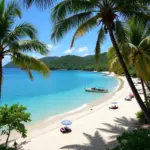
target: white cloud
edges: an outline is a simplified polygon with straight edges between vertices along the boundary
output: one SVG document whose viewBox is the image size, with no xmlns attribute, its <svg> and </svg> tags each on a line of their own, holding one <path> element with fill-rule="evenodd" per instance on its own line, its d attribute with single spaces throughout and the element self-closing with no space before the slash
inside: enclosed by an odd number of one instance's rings
<svg viewBox="0 0 150 150">
<path fill-rule="evenodd" d="M 4 65 L 10 62 L 11 61 L 10 56 L 5 56 L 2 62 L 3 66 Z"/>
<path fill-rule="evenodd" d="M 72 49 L 65 50 L 64 53 L 65 54 L 72 54 L 74 52 L 75 48 L 70 48 Z"/>
<path fill-rule="evenodd" d="M 47 44 L 48 49 L 50 50 L 55 47 L 54 46 L 53 44 L 52 44 Z"/>
<path fill-rule="evenodd" d="M 77 49 L 77 52 L 80 53 L 87 52 L 88 51 L 88 47 L 84 46 L 85 47 L 81 47 Z"/>
<path fill-rule="evenodd" d="M 89 54 L 88 51 L 88 47 L 84 46 L 79 48 L 74 48 L 74 47 L 70 49 L 65 50 L 63 53 L 67 55 L 70 54 L 79 55 L 79 54 L 83 56 L 85 56 Z"/>
</svg>

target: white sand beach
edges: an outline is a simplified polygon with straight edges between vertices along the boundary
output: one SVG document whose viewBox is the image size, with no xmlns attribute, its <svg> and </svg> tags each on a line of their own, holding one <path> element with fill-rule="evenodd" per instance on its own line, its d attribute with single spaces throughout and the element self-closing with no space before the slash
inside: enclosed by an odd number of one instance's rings
<svg viewBox="0 0 150 150">
<path fill-rule="evenodd" d="M 27 139 L 17 139 L 17 143 L 21 144 L 20 147 L 24 150 L 57 150 L 62 148 L 67 149 L 78 149 L 99 150 L 100 148 L 105 149 L 103 146 L 104 145 L 103 141 L 100 136 L 101 135 L 106 142 L 114 140 L 110 137 L 116 133 L 122 132 L 124 128 L 126 129 L 133 126 L 130 124 L 134 123 L 136 118 L 135 113 L 140 109 L 135 99 L 133 97 L 132 101 L 125 101 L 124 99 L 131 91 L 125 77 L 120 77 L 123 82 L 118 91 L 105 97 L 100 104 L 100 101 L 96 101 L 93 103 L 89 104 L 87 108 L 81 111 L 56 117 L 56 118 L 44 120 L 37 124 L 29 127 L 28 128 L 29 131 Z M 72 121 L 72 125 L 70 127 L 72 130 L 72 132 L 68 134 L 63 134 L 59 131 L 62 126 L 60 122 L 63 119 L 68 119 Z M 113 101 L 118 101 L 119 110 L 110 110 L 109 107 Z M 140 85 L 139 85 L 138 89 L 141 88 Z"/>
</svg>

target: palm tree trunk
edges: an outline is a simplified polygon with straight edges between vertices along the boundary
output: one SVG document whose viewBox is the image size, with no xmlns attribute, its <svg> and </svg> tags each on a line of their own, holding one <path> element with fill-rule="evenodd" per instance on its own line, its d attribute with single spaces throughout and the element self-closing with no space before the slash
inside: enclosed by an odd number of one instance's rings
<svg viewBox="0 0 150 150">
<path fill-rule="evenodd" d="M 147 96 L 146 91 L 144 86 L 144 82 L 142 78 L 140 78 L 143 91 L 144 96 L 146 103 L 147 104 L 148 104 L 147 100 Z"/>
<path fill-rule="evenodd" d="M 0 97 L 1 99 L 2 87 L 2 79 L 3 73 L 2 62 L 2 58 L 0 56 Z"/>
<path fill-rule="evenodd" d="M 108 27 L 110 37 L 115 50 L 118 57 L 121 65 L 126 77 L 129 84 L 132 90 L 139 105 L 143 111 L 145 116 L 147 119 L 150 124 L 150 115 L 145 105 L 144 104 L 144 103 L 141 98 L 136 88 L 135 87 L 135 86 L 131 78 L 126 66 L 121 54 L 115 38 L 112 30 L 110 24 Z"/>
</svg>

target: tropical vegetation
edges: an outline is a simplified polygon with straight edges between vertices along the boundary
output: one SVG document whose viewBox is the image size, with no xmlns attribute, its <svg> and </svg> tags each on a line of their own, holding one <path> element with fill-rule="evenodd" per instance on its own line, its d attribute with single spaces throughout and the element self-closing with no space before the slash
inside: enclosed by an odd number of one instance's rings
<svg viewBox="0 0 150 150">
<path fill-rule="evenodd" d="M 149 7 L 148 9 L 150 3 L 149 0 L 77 0 L 63 0 L 54 7 L 53 11 L 52 18 L 54 22 L 54 28 L 52 38 L 55 42 L 61 39 L 67 32 L 73 28 L 77 28 L 75 33 L 71 42 L 71 47 L 73 46 L 76 38 L 82 36 L 93 28 L 98 27 L 98 34 L 96 44 L 95 53 L 96 53 L 95 57 L 98 64 L 100 59 L 100 48 L 105 39 L 105 35 L 108 33 L 111 39 L 113 46 L 109 50 L 108 56 L 110 59 L 109 64 L 111 70 L 117 73 L 124 73 L 135 96 L 143 112 L 138 113 L 137 116 L 140 119 L 145 117 L 150 124 L 150 116 L 149 111 L 146 104 L 144 104 L 137 91 L 133 83 L 129 72 L 130 70 L 135 71 L 137 76 L 141 79 L 142 82 L 149 83 L 150 72 L 149 69 L 149 53 L 150 41 L 149 37 L 150 31 L 149 23 L 144 19 L 150 19 L 148 15 Z M 150 149 L 150 130 L 138 129 L 131 132 L 125 132 L 117 138 L 119 145 L 113 150 L 128 150 L 137 149 L 141 150 L 146 149 Z M 31 4 L 35 4 L 41 8 L 49 6 L 54 0 L 49 1 L 43 0 L 21 0 L 28 5 L 28 8 Z M 41 61 L 51 64 L 55 61 L 60 65 L 58 69 L 62 68 L 66 68 L 62 65 L 61 67 L 61 61 L 56 58 L 52 60 L 45 58 Z M 64 61 L 64 65 L 71 63 L 72 56 L 66 56 L 70 58 Z M 128 27 L 125 29 L 122 21 L 128 21 Z M 76 60 L 72 63 L 78 65 L 79 62 Z M 141 23 L 142 20 L 145 23 Z M 9 138 L 8 132 L 6 132 Z M 96 133 L 96 138 L 98 137 Z M 5 107 L 7 108 L 7 104 Z M 16 129 L 16 127 L 13 128 Z"/>
<path fill-rule="evenodd" d="M 112 149 L 115 150 L 135 150 L 133 149 L 140 150 L 146 150 L 150 149 L 150 129 L 135 129 L 137 130 L 133 130 L 132 132 L 127 132 L 127 131 L 122 134 L 122 135 L 117 138 L 117 140 L 119 144 L 116 148 Z"/>
<path fill-rule="evenodd" d="M 3 146 L 6 150 L 8 147 L 8 142 L 10 137 L 11 131 L 15 130 L 16 131 L 21 134 L 24 139 L 27 135 L 27 129 L 25 127 L 25 123 L 27 123 L 31 121 L 30 117 L 30 113 L 26 112 L 27 108 L 24 106 L 18 104 L 14 104 L 10 106 L 7 105 L 3 106 L 0 107 L 0 129 L 1 133 L 6 135 L 7 136 L 5 144 Z"/>
<path fill-rule="evenodd" d="M 150 64 L 150 51 L 149 53 L 150 47 L 150 30 L 147 24 L 147 23 L 140 22 L 136 22 L 135 18 L 131 18 L 125 26 L 124 32 L 125 32 L 127 40 L 126 43 L 121 44 L 120 42 L 119 47 L 124 60 L 125 61 L 128 68 L 128 69 L 133 68 L 135 69 L 136 73 L 137 76 L 141 79 L 142 87 L 144 92 L 145 100 L 147 99 L 146 91 L 145 90 L 144 85 L 144 81 L 148 86 L 147 82 L 150 81 L 150 72 L 149 68 Z M 117 73 L 122 73 L 123 71 L 119 62 L 118 63 L 118 58 L 116 54 L 113 45 L 109 50 L 107 55 L 109 60 L 110 71 L 113 71 Z"/>
<path fill-rule="evenodd" d="M 28 73 L 30 78 L 33 79 L 32 72 L 30 71 L 31 69 L 36 71 L 44 75 L 46 75 L 49 73 L 49 69 L 45 64 L 38 60 L 32 57 L 27 55 L 27 51 L 28 52 L 34 51 L 43 55 L 47 55 L 48 49 L 46 45 L 38 40 L 37 39 L 37 32 L 33 25 L 29 23 L 25 22 L 18 25 L 14 24 L 17 17 L 21 18 L 22 14 L 20 7 L 18 3 L 14 1 L 10 2 L 5 7 L 5 0 L 0 0 L 0 93 L 1 95 L 2 77 L 2 61 L 5 57 L 9 57 L 13 62 L 15 64 L 19 67 L 24 70 Z"/>
<path fill-rule="evenodd" d="M 40 61 L 44 62 L 50 69 L 51 70 L 58 70 L 62 69 L 73 70 L 85 70 L 94 71 L 92 70 L 103 71 L 101 70 L 105 71 L 108 70 L 108 60 L 106 54 L 107 53 L 104 53 L 100 55 L 100 63 L 101 65 L 97 67 L 97 65 L 95 65 L 95 60 L 93 55 L 83 57 L 72 55 L 68 55 L 60 57 L 45 57 L 40 59 Z M 18 66 L 16 66 L 11 62 L 4 66 L 4 68 L 15 68 Z"/>
<path fill-rule="evenodd" d="M 53 32 L 51 38 L 56 42 L 60 40 L 63 36 L 73 28 L 77 28 L 77 29 L 74 35 L 71 43 L 71 47 L 73 46 L 75 39 L 83 35 L 90 30 L 97 27 L 99 32 L 98 33 L 95 51 L 96 55 L 96 60 L 99 60 L 100 48 L 101 44 L 105 41 L 105 35 L 108 33 L 112 42 L 113 46 L 122 68 L 129 84 L 135 96 L 137 101 L 144 113 L 148 121 L 150 122 L 150 114 L 147 109 L 145 105 L 137 91 L 129 73 L 128 69 L 119 49 L 118 43 L 125 43 L 127 39 L 122 26 L 122 20 L 127 20 L 134 16 L 135 16 L 136 20 L 140 21 L 144 21 L 149 18 L 148 14 L 150 1 L 146 0 L 120 0 L 122 1 L 114 0 L 77 0 L 79 1 L 73 0 L 63 0 L 56 5 L 53 10 L 52 15 L 52 20 L 54 24 Z"/>
</svg>

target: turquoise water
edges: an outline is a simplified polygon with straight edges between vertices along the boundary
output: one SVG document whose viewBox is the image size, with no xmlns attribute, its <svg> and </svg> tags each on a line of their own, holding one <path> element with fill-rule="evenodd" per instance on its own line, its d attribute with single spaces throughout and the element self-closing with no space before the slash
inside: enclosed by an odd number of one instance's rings
<svg viewBox="0 0 150 150">
<path fill-rule="evenodd" d="M 90 102 L 99 98 L 105 95 L 101 93 L 89 93 L 84 91 L 84 87 L 91 87 L 93 86 L 107 88 L 111 93 L 118 84 L 118 80 L 116 78 L 109 76 L 105 76 L 101 73 L 92 72 L 74 71 L 51 71 L 50 77 L 44 78 L 38 74 L 33 72 L 34 77 L 34 81 L 31 81 L 28 76 L 23 70 L 15 69 L 4 69 L 2 94 L 1 105 L 8 104 L 12 104 L 17 103 L 22 104 L 28 107 L 28 111 L 32 114 L 31 117 L 34 122 L 49 116 L 51 116 L 66 112 L 79 107 Z"/>
</svg>

